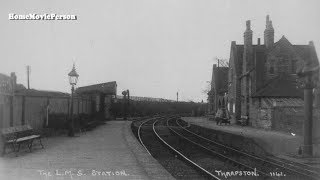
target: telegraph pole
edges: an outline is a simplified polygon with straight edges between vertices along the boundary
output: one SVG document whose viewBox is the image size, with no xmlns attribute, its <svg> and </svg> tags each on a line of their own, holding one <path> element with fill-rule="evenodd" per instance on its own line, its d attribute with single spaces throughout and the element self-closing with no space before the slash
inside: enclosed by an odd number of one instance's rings
<svg viewBox="0 0 320 180">
<path fill-rule="evenodd" d="M 27 84 L 29 90 L 30 88 L 30 83 L 29 78 L 31 70 L 31 68 L 28 64 L 26 68 L 27 68 Z"/>
<path fill-rule="evenodd" d="M 126 120 L 127 120 L 127 106 L 126 97 L 128 93 L 128 91 L 124 91 L 122 92 L 123 98 L 123 105 L 124 115 L 123 119 Z"/>
<path fill-rule="evenodd" d="M 178 101 L 178 92 L 176 93 L 177 97 L 177 103 Z"/>
</svg>

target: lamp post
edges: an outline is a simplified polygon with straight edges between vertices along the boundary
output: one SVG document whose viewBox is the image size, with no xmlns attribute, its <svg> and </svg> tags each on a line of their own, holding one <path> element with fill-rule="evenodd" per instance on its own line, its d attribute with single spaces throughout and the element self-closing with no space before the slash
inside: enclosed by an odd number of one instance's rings
<svg viewBox="0 0 320 180">
<path fill-rule="evenodd" d="M 129 117 L 131 116 L 130 105 L 130 93 L 128 89 L 127 92 L 127 109 Z"/>
<path fill-rule="evenodd" d="M 126 96 L 128 93 L 128 91 L 123 91 L 122 94 L 124 96 L 123 100 L 123 104 L 124 108 L 123 106 L 124 110 L 124 120 L 128 119 L 127 118 L 127 109 L 126 100 Z"/>
<path fill-rule="evenodd" d="M 69 120 L 69 127 L 68 136 L 73 137 L 74 135 L 74 126 L 73 109 L 73 99 L 74 91 L 74 87 L 77 83 L 78 79 L 79 76 L 77 72 L 76 71 L 75 66 L 73 63 L 73 67 L 72 69 L 68 74 L 69 78 L 69 82 L 71 86 L 71 108 L 70 112 L 71 118 Z"/>
</svg>

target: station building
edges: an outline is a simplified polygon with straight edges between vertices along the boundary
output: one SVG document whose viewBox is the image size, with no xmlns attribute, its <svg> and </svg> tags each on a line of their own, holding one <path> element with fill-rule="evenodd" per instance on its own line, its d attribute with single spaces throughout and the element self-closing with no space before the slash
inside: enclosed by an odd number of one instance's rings
<svg viewBox="0 0 320 180">
<path fill-rule="evenodd" d="M 244 33 L 244 44 L 238 44 L 233 40 L 231 44 L 229 64 L 228 85 L 228 104 L 229 110 L 234 116 L 236 120 L 247 119 L 247 124 L 255 127 L 268 128 L 281 128 L 295 128 L 302 129 L 303 113 L 303 88 L 300 87 L 300 80 L 296 73 L 298 68 L 306 64 L 316 67 L 319 63 L 313 42 L 311 40 L 309 44 L 301 45 L 292 44 L 284 35 L 276 42 L 274 42 L 274 28 L 268 15 L 266 18 L 266 27 L 264 33 L 264 43 L 263 45 L 258 37 L 257 43 L 253 44 L 251 25 L 249 20 L 246 23 L 246 29 Z M 297 115 L 292 116 L 293 112 Z"/>
</svg>

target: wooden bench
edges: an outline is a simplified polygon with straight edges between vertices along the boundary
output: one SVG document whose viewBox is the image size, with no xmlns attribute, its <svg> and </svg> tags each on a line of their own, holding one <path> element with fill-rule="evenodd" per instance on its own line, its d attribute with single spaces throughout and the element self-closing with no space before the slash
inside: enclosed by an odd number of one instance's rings
<svg viewBox="0 0 320 180">
<path fill-rule="evenodd" d="M 99 125 L 99 121 L 95 120 L 96 121 L 91 121 L 87 122 L 86 126 L 86 130 L 92 130 L 93 129 Z"/>
<path fill-rule="evenodd" d="M 22 126 L 10 127 L 2 129 L 1 133 L 3 140 L 3 148 L 2 157 L 6 152 L 6 147 L 9 145 L 11 145 L 13 150 L 17 156 L 20 149 L 21 144 L 26 144 L 30 151 L 31 153 L 32 149 L 33 142 L 36 138 L 37 139 L 42 147 L 43 149 L 44 147 L 41 141 L 41 137 L 40 133 L 36 133 L 32 128 L 30 125 L 24 125 Z"/>
<path fill-rule="evenodd" d="M 91 130 L 98 126 L 101 123 L 97 120 L 90 120 L 92 119 L 88 116 L 83 116 L 79 118 L 79 121 L 80 131 L 83 132 Z"/>
</svg>

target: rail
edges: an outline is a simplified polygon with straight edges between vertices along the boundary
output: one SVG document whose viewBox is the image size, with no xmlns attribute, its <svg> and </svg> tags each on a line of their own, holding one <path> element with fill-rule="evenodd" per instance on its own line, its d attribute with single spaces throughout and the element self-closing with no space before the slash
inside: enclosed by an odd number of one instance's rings
<svg viewBox="0 0 320 180">
<path fill-rule="evenodd" d="M 170 145 L 162 138 L 160 136 L 157 132 L 155 128 L 155 124 L 156 124 L 158 120 L 156 120 L 153 124 L 153 130 L 156 135 L 160 141 L 173 151 L 182 158 L 186 161 L 191 164 L 198 169 L 198 170 L 202 172 L 213 179 L 220 180 L 220 178 L 216 176 L 200 166 L 196 163 L 191 160 L 185 156 L 179 151 L 174 148 Z"/>
<path fill-rule="evenodd" d="M 308 177 L 314 179 L 320 179 L 320 175 L 317 172 L 313 171 L 303 168 L 298 167 L 291 163 L 280 162 L 280 161 L 275 159 L 269 160 L 264 159 L 255 155 L 250 154 L 236 149 L 225 145 L 207 138 L 199 135 L 187 129 L 181 125 L 178 121 L 178 119 L 176 119 L 176 123 L 180 128 L 197 137 L 224 148 L 238 153 L 247 157 L 249 157 L 255 160 L 258 160 L 264 163 L 267 163 L 292 172 Z M 293 169 L 286 166 L 288 166 L 293 167 L 297 169 Z M 266 157 L 266 158 L 271 159 L 271 158 Z M 301 172 L 304 171 L 306 172 Z"/>
</svg>

